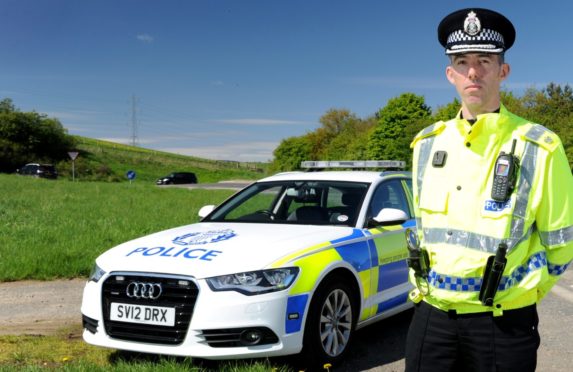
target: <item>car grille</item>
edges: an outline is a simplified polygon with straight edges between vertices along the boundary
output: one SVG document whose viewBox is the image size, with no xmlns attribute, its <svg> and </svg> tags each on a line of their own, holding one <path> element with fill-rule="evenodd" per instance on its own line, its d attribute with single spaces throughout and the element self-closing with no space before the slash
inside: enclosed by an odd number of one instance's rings
<svg viewBox="0 0 573 372">
<path fill-rule="evenodd" d="M 187 333 L 198 294 L 198 288 L 193 281 L 185 277 L 172 277 L 141 275 L 126 273 L 113 273 L 102 285 L 102 301 L 105 331 L 111 337 L 117 339 L 157 344 L 174 345 L 182 343 Z M 121 322 L 110 320 L 110 308 L 112 302 L 127 304 L 168 307 L 175 308 L 175 323 L 174 327 L 166 326 Z M 159 283 L 163 289 L 158 299 L 138 299 L 128 297 L 126 289 L 131 282 Z"/>
<path fill-rule="evenodd" d="M 275 333 L 268 328 L 264 327 L 254 327 L 250 328 L 218 329 L 206 330 L 202 330 L 198 337 L 203 338 L 208 345 L 212 347 L 235 347 L 260 345 L 273 344 L 278 342 L 278 338 Z M 245 333 L 256 331 L 261 336 L 256 343 L 249 342 L 245 337 Z"/>
</svg>

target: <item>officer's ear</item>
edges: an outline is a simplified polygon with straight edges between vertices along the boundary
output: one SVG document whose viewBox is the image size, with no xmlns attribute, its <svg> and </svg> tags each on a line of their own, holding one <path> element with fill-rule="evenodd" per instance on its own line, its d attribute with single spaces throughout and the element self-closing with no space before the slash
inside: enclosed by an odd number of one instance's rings
<svg viewBox="0 0 573 372">
<path fill-rule="evenodd" d="M 500 72 L 500 76 L 501 80 L 504 80 L 509 76 L 510 72 L 510 65 L 506 63 L 502 63 L 501 66 Z"/>
<path fill-rule="evenodd" d="M 450 83 L 455 85 L 455 79 L 454 81 L 453 74 L 455 73 L 454 68 L 450 65 L 449 64 L 446 68 L 446 72 L 445 70 L 446 76 L 447 78 Z"/>
</svg>

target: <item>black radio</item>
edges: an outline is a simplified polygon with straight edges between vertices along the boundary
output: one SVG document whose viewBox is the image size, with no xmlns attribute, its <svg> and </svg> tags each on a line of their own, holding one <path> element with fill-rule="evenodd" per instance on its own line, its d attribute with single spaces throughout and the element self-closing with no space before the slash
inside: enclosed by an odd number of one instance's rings
<svg viewBox="0 0 573 372">
<path fill-rule="evenodd" d="M 514 154 L 516 144 L 516 140 L 514 138 L 512 145 L 511 152 L 508 154 L 502 151 L 498 157 L 495 164 L 491 195 L 492 199 L 499 202 L 503 202 L 508 201 L 515 187 L 519 165 L 519 160 Z"/>
</svg>

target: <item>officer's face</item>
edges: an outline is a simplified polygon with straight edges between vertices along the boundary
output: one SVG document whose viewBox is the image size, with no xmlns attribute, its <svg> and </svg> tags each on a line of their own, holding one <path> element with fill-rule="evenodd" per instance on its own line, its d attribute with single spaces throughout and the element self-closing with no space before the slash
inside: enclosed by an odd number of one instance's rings
<svg viewBox="0 0 573 372">
<path fill-rule="evenodd" d="M 446 75 L 449 81 L 455 86 L 464 106 L 472 113 L 477 115 L 481 113 L 490 112 L 499 108 L 499 96 L 500 84 L 509 75 L 509 65 L 500 62 L 498 55 L 490 54 L 469 53 L 454 56 L 451 63 L 446 69 Z"/>
</svg>

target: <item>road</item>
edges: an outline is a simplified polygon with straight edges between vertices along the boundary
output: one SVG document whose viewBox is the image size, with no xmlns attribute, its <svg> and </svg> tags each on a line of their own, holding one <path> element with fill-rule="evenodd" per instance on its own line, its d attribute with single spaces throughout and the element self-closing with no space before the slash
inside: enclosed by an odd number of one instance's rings
<svg viewBox="0 0 573 372">
<path fill-rule="evenodd" d="M 167 185 L 160 185 L 157 187 L 168 188 L 177 188 L 200 189 L 224 189 L 239 190 L 249 185 L 254 181 L 237 180 L 235 181 L 223 181 L 216 183 L 205 183 L 189 184 Z"/>
<path fill-rule="evenodd" d="M 44 282 L 36 281 L 29 281 L 6 283 L 0 283 L 0 334 L 50 334 L 62 327 L 81 323 L 80 309 L 82 290 L 86 279 L 75 279 Z M 539 306 L 541 344 L 538 354 L 538 371 L 551 372 L 570 370 L 571 357 L 569 353 L 573 348 L 573 339 L 570 334 L 573 329 L 573 269 L 566 271 L 561 280 L 552 290 Z M 355 335 L 356 342 L 345 363 L 332 370 L 337 371 L 360 371 L 379 372 L 404 371 L 404 352 L 405 338 L 411 314 L 409 312 L 382 321 L 359 331 Z"/>
</svg>

